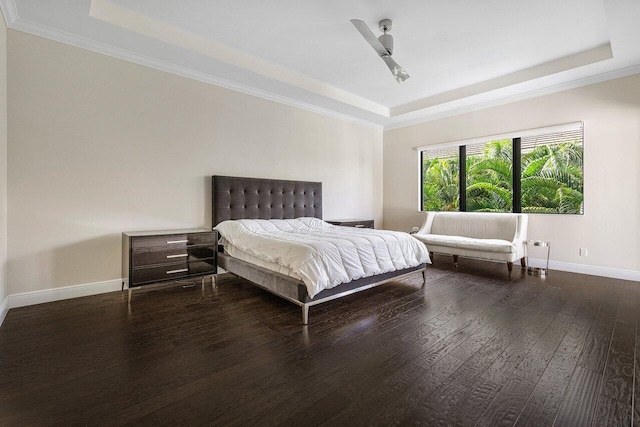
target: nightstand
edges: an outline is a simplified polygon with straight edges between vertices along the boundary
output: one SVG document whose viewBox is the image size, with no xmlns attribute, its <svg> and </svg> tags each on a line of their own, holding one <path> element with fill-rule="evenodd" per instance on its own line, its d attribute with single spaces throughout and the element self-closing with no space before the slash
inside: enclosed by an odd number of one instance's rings
<svg viewBox="0 0 640 427">
<path fill-rule="evenodd" d="M 334 225 L 350 227 L 361 228 L 369 228 L 374 229 L 374 220 L 356 219 L 343 219 L 341 220 L 327 220 L 326 222 Z"/>
<path fill-rule="evenodd" d="M 215 287 L 215 275 L 217 271 L 217 245 L 218 237 L 216 231 L 205 229 L 184 229 L 182 230 L 171 230 L 128 232 L 124 232 L 122 237 L 123 253 L 122 273 L 123 279 L 128 279 L 129 303 L 133 288 L 185 278 L 201 277 L 204 285 L 204 277 L 210 275 Z"/>
</svg>

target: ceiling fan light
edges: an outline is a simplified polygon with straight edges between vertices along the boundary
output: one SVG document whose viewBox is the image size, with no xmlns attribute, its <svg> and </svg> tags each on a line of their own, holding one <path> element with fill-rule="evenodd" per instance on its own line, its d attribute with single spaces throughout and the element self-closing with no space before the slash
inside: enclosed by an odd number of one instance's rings
<svg viewBox="0 0 640 427">
<path fill-rule="evenodd" d="M 410 76 L 396 61 L 392 59 L 390 55 L 383 55 L 382 58 L 392 73 L 394 77 L 398 83 L 402 83 L 407 80 Z"/>
<path fill-rule="evenodd" d="M 400 67 L 396 67 L 392 72 L 395 78 L 398 83 L 402 83 L 410 77 L 408 73 L 403 69 Z"/>
</svg>

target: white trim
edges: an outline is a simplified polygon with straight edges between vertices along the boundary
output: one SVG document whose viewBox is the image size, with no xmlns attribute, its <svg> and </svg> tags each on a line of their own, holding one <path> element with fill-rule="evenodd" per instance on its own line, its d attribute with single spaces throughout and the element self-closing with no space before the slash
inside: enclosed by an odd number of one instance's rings
<svg viewBox="0 0 640 427">
<path fill-rule="evenodd" d="M 0 10 L 2 11 L 7 27 L 11 27 L 19 18 L 16 5 L 15 0 L 0 0 Z"/>
<path fill-rule="evenodd" d="M 116 279 L 108 281 L 76 285 L 21 293 L 9 295 L 9 307 L 14 308 L 44 303 L 61 300 L 80 297 L 93 295 L 121 290 L 123 279 Z"/>
<path fill-rule="evenodd" d="M 577 130 L 583 129 L 583 122 L 574 122 L 570 123 L 562 124 L 538 128 L 515 131 L 461 140 L 447 142 L 417 147 L 414 147 L 414 150 L 421 151 L 475 144 L 505 139 L 510 139 L 518 137 L 524 137 Z"/>
<path fill-rule="evenodd" d="M 549 270 L 550 270 L 554 270 L 604 277 L 640 282 L 640 271 L 620 269 L 582 264 L 571 263 L 555 261 L 549 261 Z M 539 267 L 544 268 L 547 260 L 530 258 L 529 261 L 529 265 L 533 267 Z M 553 271 L 550 271 L 549 274 L 553 274 Z"/>
<path fill-rule="evenodd" d="M 0 306 L 0 328 L 8 312 L 9 308 L 9 296 L 6 296 L 4 300 Z"/>
<path fill-rule="evenodd" d="M 367 120 L 302 101 L 217 77 L 173 64 L 148 57 L 123 49 L 115 47 L 20 18 L 17 13 L 15 0 L 0 0 L 0 4 L 9 28 L 28 33 L 144 66 L 239 92 L 291 106 L 378 130 L 386 131 L 498 106 L 598 83 L 640 73 L 640 64 L 554 85 L 486 101 L 447 109 L 446 103 L 437 105 L 422 110 L 417 110 L 389 118 L 381 116 L 381 122 Z M 390 119 L 391 123 L 384 124 Z M 456 103 L 464 99 L 457 99 Z M 403 120 L 404 115 L 407 119 Z"/>
<path fill-rule="evenodd" d="M 400 120 L 396 122 L 384 125 L 384 131 L 410 126 L 440 119 L 508 104 L 568 90 L 621 78 L 640 73 L 640 65 L 635 65 L 626 68 L 615 70 L 592 76 L 566 82 L 551 86 L 533 90 L 526 92 L 464 106 L 450 108 L 452 109 L 430 113 L 428 112 L 420 113 L 416 111 L 405 115 L 413 117 L 406 120 Z M 440 104 L 430 108 L 434 109 L 438 108 L 442 109 L 444 104 Z M 402 115 L 396 117 L 400 119 Z"/>
<path fill-rule="evenodd" d="M 381 124 L 358 118 L 305 102 L 246 85 L 221 78 L 188 68 L 135 53 L 128 50 L 116 47 L 63 31 L 47 26 L 22 19 L 20 19 L 10 25 L 12 29 L 66 44 L 154 69 L 177 75 L 245 94 L 291 106 L 363 126 L 379 130 L 383 130 L 383 125 Z"/>
</svg>

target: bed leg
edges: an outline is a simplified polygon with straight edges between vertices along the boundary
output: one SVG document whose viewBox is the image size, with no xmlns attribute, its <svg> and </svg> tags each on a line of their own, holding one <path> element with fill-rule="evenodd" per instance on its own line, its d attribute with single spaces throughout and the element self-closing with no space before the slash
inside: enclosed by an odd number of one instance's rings
<svg viewBox="0 0 640 427">
<path fill-rule="evenodd" d="M 434 252 L 429 252 L 429 256 L 431 261 L 433 262 L 434 260 Z"/>
<path fill-rule="evenodd" d="M 424 288 L 426 285 L 426 267 L 423 271 L 422 269 L 423 282 L 422 287 Z"/>
<path fill-rule="evenodd" d="M 509 272 L 509 276 L 511 276 L 512 271 L 513 267 L 513 262 L 507 262 L 508 272 Z"/>
<path fill-rule="evenodd" d="M 131 302 L 132 292 L 132 288 L 129 288 L 128 291 L 128 303 L 130 306 Z"/>
<path fill-rule="evenodd" d="M 309 309 L 309 305 L 305 304 L 302 307 L 302 323 L 305 325 L 309 324 L 308 323 Z"/>
<path fill-rule="evenodd" d="M 520 259 L 521 266 L 522 268 L 526 268 L 527 267 L 526 265 L 526 261 L 524 257 Z"/>
<path fill-rule="evenodd" d="M 459 266 L 458 261 L 458 255 L 453 255 L 454 264 L 456 268 Z"/>
</svg>

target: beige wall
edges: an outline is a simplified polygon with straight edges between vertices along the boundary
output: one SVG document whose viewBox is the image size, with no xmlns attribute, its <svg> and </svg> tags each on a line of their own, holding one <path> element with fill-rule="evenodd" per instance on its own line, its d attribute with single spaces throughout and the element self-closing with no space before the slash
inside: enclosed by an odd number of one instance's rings
<svg viewBox="0 0 640 427">
<path fill-rule="evenodd" d="M 11 30 L 9 36 L 9 235 L 9 290 L 11 294 L 64 286 L 120 279 L 121 232 L 127 230 L 210 226 L 210 176 L 215 174 L 323 181 L 325 218 L 350 216 L 382 220 L 382 131 L 376 130 L 180 77 Z"/>
<path fill-rule="evenodd" d="M 423 214 L 418 212 L 418 155 L 413 147 L 532 128 L 578 121 L 585 121 L 585 212 L 584 216 L 530 215 L 529 237 L 551 241 L 552 247 L 551 259 L 557 262 L 579 264 L 640 272 L 640 141 L 640 74 L 629 77 L 475 112 L 384 132 L 384 228 L 407 230 L 421 224 Z M 587 258 L 579 256 L 579 248 L 587 248 L 590 252 Z"/>
<path fill-rule="evenodd" d="M 8 296 L 7 281 L 7 29 L 4 18 L 0 10 L 0 307 Z M 2 314 L 0 311 L 0 324 L 2 320 L 1 318 Z"/>
</svg>

